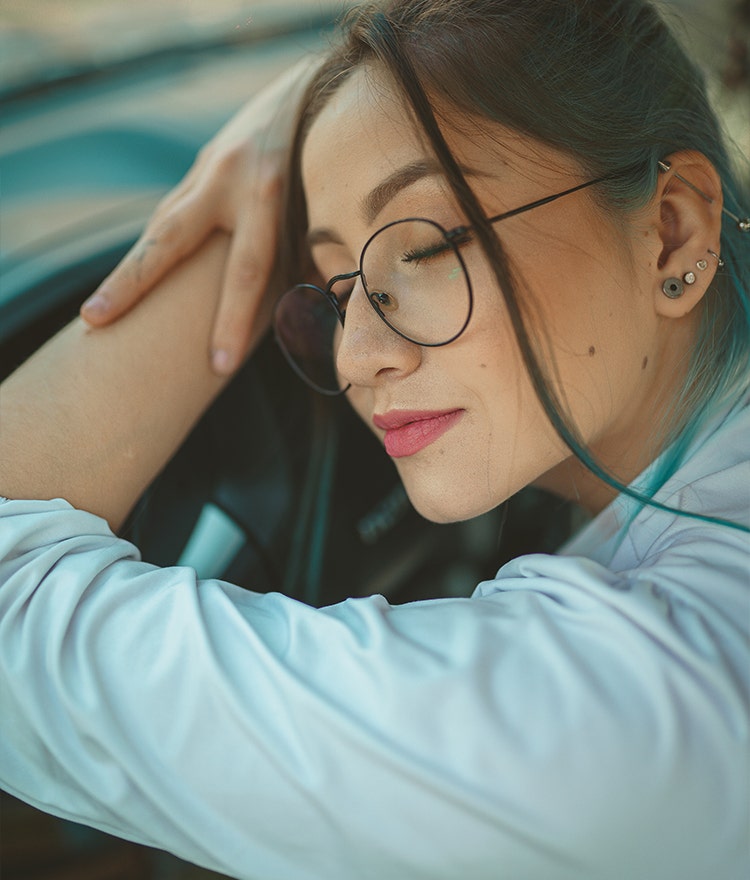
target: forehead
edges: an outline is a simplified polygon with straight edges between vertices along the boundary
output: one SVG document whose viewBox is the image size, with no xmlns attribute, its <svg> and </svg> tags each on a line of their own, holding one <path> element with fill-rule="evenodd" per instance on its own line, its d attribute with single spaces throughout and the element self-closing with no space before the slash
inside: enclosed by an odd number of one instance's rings
<svg viewBox="0 0 750 880">
<path fill-rule="evenodd" d="M 322 220 L 329 224 L 345 200 L 359 201 L 391 173 L 405 166 L 423 161 L 434 162 L 433 152 L 410 110 L 386 72 L 373 65 L 356 69 L 333 94 L 312 123 L 303 148 L 301 169 L 311 226 Z M 478 181 L 483 181 L 482 190 L 495 181 L 512 203 L 512 189 L 532 180 L 543 186 L 571 171 L 572 161 L 542 144 L 489 120 L 454 114 L 438 105 L 437 114 L 446 141 L 457 161 Z"/>
<path fill-rule="evenodd" d="M 333 94 L 312 123 L 303 147 L 301 165 L 302 179 L 309 207 L 313 211 L 318 201 L 335 195 L 339 198 L 368 190 L 390 171 L 427 154 L 426 146 L 421 141 L 412 117 L 398 96 L 395 87 L 383 73 L 368 65 L 354 71 Z"/>
</svg>

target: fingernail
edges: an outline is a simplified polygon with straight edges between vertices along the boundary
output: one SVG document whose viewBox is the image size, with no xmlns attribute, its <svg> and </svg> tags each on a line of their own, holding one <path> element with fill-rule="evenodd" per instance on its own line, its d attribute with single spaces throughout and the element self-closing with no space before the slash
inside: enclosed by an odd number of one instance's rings
<svg viewBox="0 0 750 880">
<path fill-rule="evenodd" d="M 221 349 L 213 350 L 211 360 L 214 371 L 219 374 L 224 375 L 231 373 L 234 366 L 234 359 L 228 351 Z"/>
<path fill-rule="evenodd" d="M 105 296 L 98 292 L 84 302 L 81 308 L 82 312 L 92 317 L 98 317 L 104 315 L 109 309 L 109 304 Z"/>
</svg>

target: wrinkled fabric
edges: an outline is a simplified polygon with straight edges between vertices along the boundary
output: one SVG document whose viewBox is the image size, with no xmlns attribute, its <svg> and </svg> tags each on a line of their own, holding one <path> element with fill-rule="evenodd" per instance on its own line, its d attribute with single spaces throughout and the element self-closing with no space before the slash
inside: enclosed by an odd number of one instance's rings
<svg viewBox="0 0 750 880">
<path fill-rule="evenodd" d="M 278 594 L 254 594 L 219 581 L 199 581 L 189 568 L 160 569 L 140 561 L 137 548 L 111 534 L 105 522 L 62 501 L 0 502 L 0 783 L 7 791 L 49 812 L 163 849 L 201 865 L 245 880 L 459 880 L 635 880 L 744 880 L 749 875 L 750 555 L 747 533 L 647 507 L 637 513 L 620 497 L 558 555 L 532 555 L 515 559 L 468 597 L 391 606 L 379 595 L 317 610 Z M 734 409 L 699 445 L 657 497 L 668 504 L 750 525 L 750 409 Z"/>
</svg>

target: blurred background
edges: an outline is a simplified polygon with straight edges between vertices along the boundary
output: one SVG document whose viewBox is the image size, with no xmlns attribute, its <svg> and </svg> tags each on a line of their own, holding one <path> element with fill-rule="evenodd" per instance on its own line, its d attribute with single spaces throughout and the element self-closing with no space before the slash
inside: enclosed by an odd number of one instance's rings
<svg viewBox="0 0 750 880">
<path fill-rule="evenodd" d="M 357 0 L 276 0 L 272 2 L 249 2 L 245 0 L 117 0 L 2 0 L 0 7 L 0 87 L 5 89 L 64 76 L 88 66 L 106 65 L 154 50 L 214 39 L 242 40 L 254 31 L 303 16 L 334 15 Z M 745 158 L 750 150 L 750 56 L 747 49 L 750 38 L 750 0 L 656 0 L 708 72 L 714 94 Z"/>
<path fill-rule="evenodd" d="M 162 146 L 164 155 L 172 154 L 171 169 L 183 171 L 188 168 L 198 142 L 204 140 L 251 94 L 299 55 L 322 45 L 327 24 L 355 0 L 274 0 L 268 3 L 237 0 L 0 0 L 0 100 L 3 106 L 3 148 L 15 151 L 37 148 L 47 128 L 54 131 L 60 153 L 63 132 L 93 125 L 92 111 L 111 126 L 128 123 L 138 114 L 152 126 L 170 127 Z M 712 96 L 732 140 L 739 174 L 750 184 L 750 0 L 657 0 L 676 30 L 707 72 Z M 26 191 L 15 201 L 30 172 L 23 165 L 1 171 L 4 210 L 0 217 L 0 258 L 25 250 L 31 242 L 60 233 L 60 225 L 91 217 L 99 210 L 121 202 L 121 196 L 142 197 L 143 211 L 133 217 L 134 225 L 172 182 L 172 178 L 117 181 L 110 175 L 106 187 L 78 186 L 78 199 L 55 200 L 61 181 L 50 180 L 41 206 Z M 22 99 L 29 99 L 21 114 L 28 120 L 28 108 L 46 100 L 45 112 L 37 115 L 32 129 L 16 127 L 14 110 Z M 98 151 L 137 150 L 136 143 L 102 141 Z M 94 109 L 91 99 L 109 92 L 118 94 Z M 101 169 L 89 165 L 88 174 L 103 176 L 107 163 L 103 156 Z M 272 39 L 287 33 L 285 44 Z M 79 86 L 75 102 L 70 86 Z"/>
<path fill-rule="evenodd" d="M 154 50 L 214 39 L 234 41 L 246 38 L 264 27 L 275 26 L 303 15 L 311 17 L 317 14 L 334 15 L 349 4 L 344 0 L 282 0 L 255 2 L 244 0 L 85 0 L 4 0 L 0 5 L 0 79 L 5 87 L 30 80 L 51 79 L 93 65 L 106 65 Z"/>
</svg>

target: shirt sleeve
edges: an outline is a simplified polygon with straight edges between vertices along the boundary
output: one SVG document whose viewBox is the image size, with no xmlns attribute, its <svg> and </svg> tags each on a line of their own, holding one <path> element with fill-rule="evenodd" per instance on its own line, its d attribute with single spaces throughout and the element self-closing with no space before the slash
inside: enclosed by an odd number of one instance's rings
<svg viewBox="0 0 750 880">
<path fill-rule="evenodd" d="M 740 880 L 747 872 L 747 686 L 734 667 L 748 651 L 735 621 L 713 621 L 676 610 L 648 578 L 629 579 L 585 559 L 530 556 L 514 562 L 469 599 L 444 599 L 393 606 L 377 595 L 317 610 L 278 594 L 254 594 L 218 581 L 199 581 L 189 568 L 160 569 L 140 561 L 136 548 L 111 534 L 104 521 L 61 502 L 9 501 L 0 504 L 0 783 L 8 791 L 47 811 L 159 848 L 231 876 L 251 880 L 384 880 L 496 880 L 632 880 L 637 877 Z"/>
</svg>

